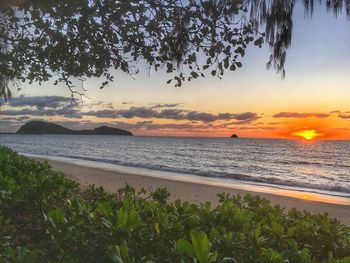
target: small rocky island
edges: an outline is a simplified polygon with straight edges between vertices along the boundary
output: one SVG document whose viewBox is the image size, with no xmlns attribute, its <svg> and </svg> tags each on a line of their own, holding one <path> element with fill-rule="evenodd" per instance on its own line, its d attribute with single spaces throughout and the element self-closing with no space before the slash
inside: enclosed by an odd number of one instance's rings
<svg viewBox="0 0 350 263">
<path fill-rule="evenodd" d="M 66 134 L 89 135 L 117 135 L 132 136 L 132 133 L 126 130 L 111 127 L 103 126 L 90 130 L 73 130 L 69 129 L 57 124 L 48 122 L 40 121 L 30 121 L 23 125 L 17 132 L 17 134 Z"/>
<path fill-rule="evenodd" d="M 231 138 L 238 138 L 238 135 L 237 134 L 233 134 L 232 133 Z"/>
</svg>

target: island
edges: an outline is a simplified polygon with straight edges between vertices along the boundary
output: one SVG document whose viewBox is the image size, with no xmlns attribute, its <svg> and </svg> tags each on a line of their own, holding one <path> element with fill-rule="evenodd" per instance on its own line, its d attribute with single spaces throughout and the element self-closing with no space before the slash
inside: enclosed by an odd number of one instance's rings
<svg viewBox="0 0 350 263">
<path fill-rule="evenodd" d="M 237 134 L 233 134 L 232 133 L 231 138 L 238 138 L 238 135 Z"/>
<path fill-rule="evenodd" d="M 30 121 L 23 125 L 17 132 L 17 134 L 32 134 L 30 135 L 37 134 L 65 134 L 88 135 L 117 135 L 132 136 L 133 134 L 126 130 L 105 126 L 98 127 L 94 129 L 90 130 L 73 130 L 69 129 L 57 124 L 48 122 L 40 121 Z"/>
</svg>

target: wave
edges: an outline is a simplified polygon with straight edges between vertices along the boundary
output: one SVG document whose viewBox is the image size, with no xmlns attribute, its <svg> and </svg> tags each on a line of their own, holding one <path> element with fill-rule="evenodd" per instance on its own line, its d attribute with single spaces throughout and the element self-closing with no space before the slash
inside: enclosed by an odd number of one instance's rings
<svg viewBox="0 0 350 263">
<path fill-rule="evenodd" d="M 300 190 L 314 191 L 312 192 L 331 194 L 328 192 L 333 192 L 334 195 L 344 196 L 349 197 L 350 193 L 350 187 L 348 186 L 337 185 L 337 186 L 318 184 L 312 184 L 304 182 L 300 183 L 294 180 L 289 180 L 285 178 L 281 179 L 276 177 L 268 176 L 260 177 L 262 176 L 235 173 L 217 172 L 206 171 L 195 169 L 172 167 L 164 165 L 146 164 L 142 163 L 126 162 L 121 161 L 113 159 L 113 160 L 98 158 L 94 158 L 82 156 L 62 155 L 58 155 L 61 157 L 98 162 L 103 163 L 113 164 L 126 167 L 138 168 L 156 171 L 161 171 L 181 174 L 188 175 L 195 175 L 210 178 L 218 178 L 243 182 L 265 185 L 282 188 L 285 187 L 297 188 Z"/>
<path fill-rule="evenodd" d="M 295 161 L 289 160 L 291 161 L 285 160 L 280 160 L 275 163 L 285 164 L 294 165 L 309 165 L 322 166 L 333 167 L 350 168 L 350 165 L 335 163 L 328 163 L 320 162 L 302 161 Z"/>
</svg>

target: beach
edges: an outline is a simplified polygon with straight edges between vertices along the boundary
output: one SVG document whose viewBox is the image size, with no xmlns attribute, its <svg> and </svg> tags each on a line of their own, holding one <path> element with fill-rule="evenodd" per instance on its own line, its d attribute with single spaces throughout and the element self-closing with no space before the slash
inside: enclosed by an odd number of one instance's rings
<svg viewBox="0 0 350 263">
<path fill-rule="evenodd" d="M 336 218 L 343 224 L 350 225 L 350 198 L 335 198 L 314 194 L 276 189 L 269 192 L 253 186 L 247 186 L 239 184 L 226 187 L 222 185 L 208 182 L 202 184 L 199 180 L 185 181 L 170 177 L 148 176 L 131 172 L 119 171 L 106 168 L 88 166 L 35 157 L 35 159 L 42 161 L 46 161 L 52 166 L 54 170 L 62 172 L 69 178 L 79 183 L 83 188 L 91 184 L 97 186 L 101 186 L 108 191 L 115 192 L 127 183 L 137 189 L 145 188 L 147 190 L 152 191 L 159 187 L 165 187 L 171 192 L 171 200 L 179 199 L 195 203 L 210 201 L 215 206 L 218 202 L 217 194 L 223 192 L 244 195 L 248 193 L 261 196 L 270 200 L 272 204 L 278 204 L 287 209 L 296 208 L 299 210 L 306 210 L 312 213 L 328 213 L 332 218 Z"/>
</svg>

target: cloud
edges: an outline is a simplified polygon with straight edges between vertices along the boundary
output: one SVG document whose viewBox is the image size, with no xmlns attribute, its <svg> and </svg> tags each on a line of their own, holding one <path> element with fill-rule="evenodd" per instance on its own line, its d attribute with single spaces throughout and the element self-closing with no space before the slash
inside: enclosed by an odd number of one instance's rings
<svg viewBox="0 0 350 263">
<path fill-rule="evenodd" d="M 186 115 L 186 111 L 185 111 L 181 109 L 167 109 L 160 111 L 156 118 L 172 119 L 175 120 L 185 120 L 184 115 L 185 113 Z"/>
<path fill-rule="evenodd" d="M 189 112 L 183 117 L 191 121 L 195 121 L 212 122 L 218 120 L 218 116 L 210 113 L 200 112 L 194 111 L 190 111 L 192 112 Z M 226 117 L 223 118 L 226 119 Z"/>
<path fill-rule="evenodd" d="M 349 115 L 343 114 L 339 114 L 338 117 L 341 118 L 346 119 L 350 119 L 350 113 Z"/>
<path fill-rule="evenodd" d="M 53 109 L 38 109 L 34 110 L 29 108 L 24 108 L 26 109 L 16 110 L 3 110 L 1 111 L 1 115 L 10 116 L 19 116 L 23 115 L 36 116 L 62 116 L 68 118 L 82 118 L 82 114 L 79 110 L 67 108 Z"/>
<path fill-rule="evenodd" d="M 78 105 L 81 107 L 79 108 L 92 109 L 97 107 L 98 108 L 110 109 L 113 109 L 113 104 L 111 103 L 105 103 L 101 101 L 96 102 L 92 102 L 88 101 L 85 103 L 84 101 L 84 104 Z"/>
<path fill-rule="evenodd" d="M 325 118 L 329 117 L 329 114 L 323 113 L 306 113 L 288 112 L 279 112 L 281 113 L 274 114 L 273 117 L 276 118 L 306 118 L 310 117 L 321 118 Z"/>
<path fill-rule="evenodd" d="M 339 110 L 335 110 L 330 112 L 332 114 L 337 114 L 337 117 L 344 119 L 350 119 L 350 111 L 343 112 Z"/>
<path fill-rule="evenodd" d="M 11 99 L 7 104 L 10 108 L 6 110 L 1 110 L 1 115 L 10 116 L 20 116 L 24 115 L 28 116 L 62 116 L 68 118 L 82 118 L 82 113 L 77 107 L 77 105 L 71 103 L 71 98 L 60 96 L 19 96 Z"/>
<path fill-rule="evenodd" d="M 9 132 L 8 128 L 10 128 L 6 126 L 12 126 L 17 125 L 17 126 L 21 124 L 18 122 L 13 121 L 9 120 L 0 120 L 0 132 Z"/>
<path fill-rule="evenodd" d="M 121 117 L 126 118 L 132 118 L 136 117 L 145 118 L 154 118 L 159 112 L 151 108 L 145 107 L 131 107 L 130 109 L 124 110 L 118 110 L 112 109 L 100 110 L 94 111 L 84 112 L 84 115 L 89 116 L 94 116 L 100 118 L 117 118 Z"/>
<path fill-rule="evenodd" d="M 73 119 L 80 119 L 86 116 L 92 116 L 98 118 L 105 118 L 114 119 L 121 118 L 130 119 L 134 118 L 151 119 L 162 119 L 209 123 L 217 121 L 230 121 L 237 125 L 250 123 L 260 118 L 258 114 L 253 112 L 233 113 L 220 113 L 216 114 L 198 111 L 192 111 L 185 109 L 177 108 L 181 103 L 160 103 L 152 105 L 148 107 L 139 107 L 133 106 L 127 109 L 114 109 L 111 104 L 104 104 L 101 102 L 91 103 L 87 109 L 84 105 L 79 108 L 74 105 L 70 104 L 71 100 L 70 98 L 59 96 L 20 96 L 10 100 L 9 104 L 10 108 L 2 111 L 1 114 L 5 116 L 36 116 L 34 117 L 60 116 Z M 100 109 L 92 110 L 90 106 L 97 107 Z"/>
<path fill-rule="evenodd" d="M 65 106 L 69 105 L 72 101 L 71 98 L 67 97 L 59 96 L 25 96 L 21 95 L 23 96 L 15 97 L 11 98 L 8 102 L 8 105 L 12 107 L 35 107 L 38 109 L 49 108 L 54 109 Z M 3 103 L 3 101 L 0 102 Z"/>
<path fill-rule="evenodd" d="M 277 122 L 269 122 L 267 123 L 258 123 L 261 124 L 274 125 L 278 125 L 281 123 Z"/>
<path fill-rule="evenodd" d="M 231 113 L 224 113 L 214 114 L 202 112 L 192 111 L 187 113 L 186 118 L 187 120 L 196 121 L 211 122 L 221 120 L 226 120 L 224 121 L 233 120 L 237 120 L 236 124 L 242 122 L 246 123 L 254 121 L 260 118 L 257 113 L 249 112 L 239 113 L 235 114 Z"/>
<path fill-rule="evenodd" d="M 154 108 L 173 108 L 178 106 L 182 104 L 180 103 L 175 103 L 171 104 L 157 104 L 151 107 Z"/>
<path fill-rule="evenodd" d="M 11 133 L 17 131 L 18 127 L 23 124 L 23 122 L 28 120 L 31 118 L 28 116 L 22 116 L 18 117 L 1 117 L 0 120 L 0 133 L 6 132 L 10 132 Z M 0 113 L 1 115 L 1 111 Z"/>
<path fill-rule="evenodd" d="M 135 124 L 142 126 L 150 125 L 153 124 L 153 121 L 140 121 L 142 122 L 138 122 Z"/>
<path fill-rule="evenodd" d="M 19 122 L 26 120 L 28 120 L 32 117 L 26 116 L 21 116 L 19 117 L 11 117 L 1 118 L 0 120 L 3 121 L 21 121 Z"/>
<path fill-rule="evenodd" d="M 161 110 L 155 109 L 153 105 L 152 107 L 132 107 L 128 109 L 122 110 L 101 110 L 85 112 L 84 115 L 97 117 L 102 118 L 142 118 L 152 118 L 178 120 L 198 121 L 207 122 L 212 122 L 222 120 L 233 120 L 242 121 L 246 123 L 254 121 L 260 118 L 257 113 L 249 112 L 239 113 L 235 114 L 229 113 L 223 113 L 215 114 L 203 112 L 195 111 L 189 111 L 182 109 L 165 109 Z"/>
</svg>

